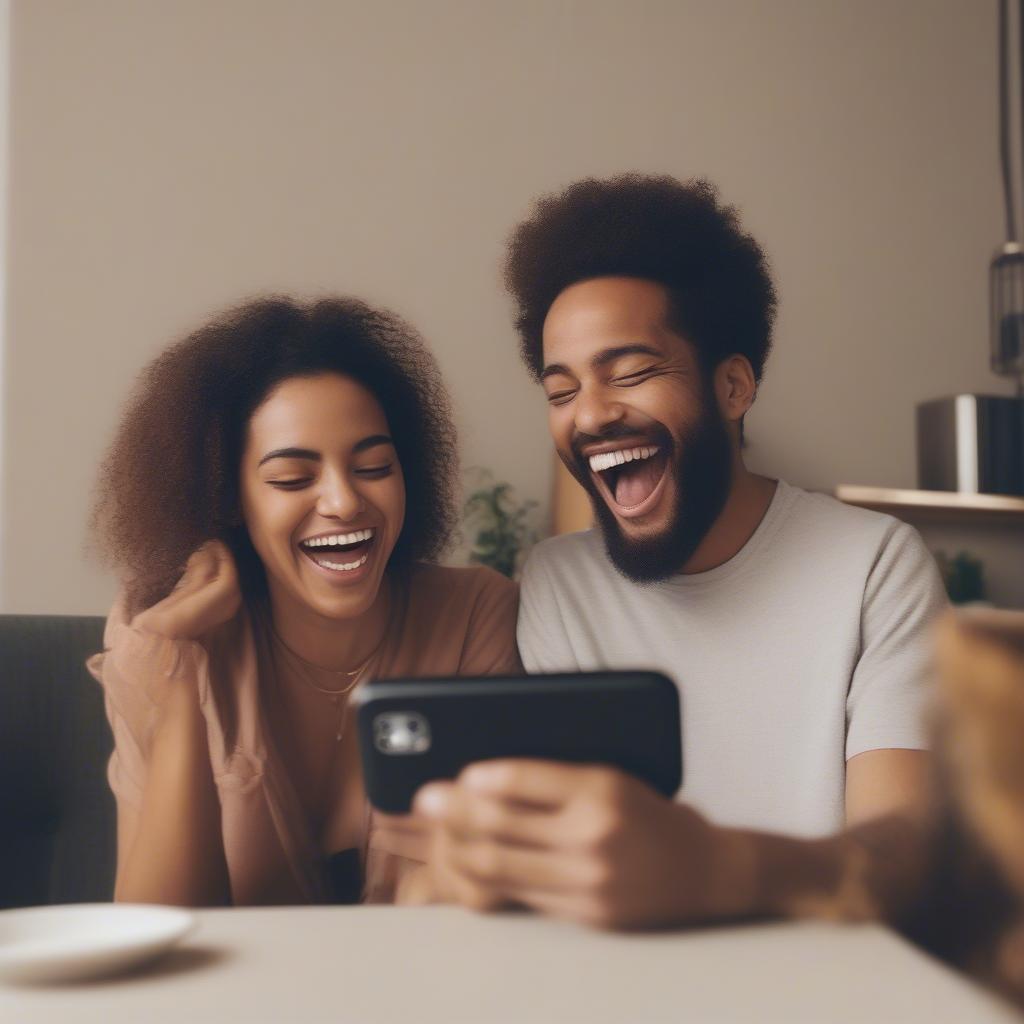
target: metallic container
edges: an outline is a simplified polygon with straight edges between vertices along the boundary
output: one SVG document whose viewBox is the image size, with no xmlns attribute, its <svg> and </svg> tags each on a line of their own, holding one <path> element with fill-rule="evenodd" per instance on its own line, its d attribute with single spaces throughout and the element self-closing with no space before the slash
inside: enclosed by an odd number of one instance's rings
<svg viewBox="0 0 1024 1024">
<path fill-rule="evenodd" d="M 966 394 L 921 403 L 917 407 L 918 484 L 921 489 L 974 493 L 1024 495 L 1024 398 Z"/>
</svg>

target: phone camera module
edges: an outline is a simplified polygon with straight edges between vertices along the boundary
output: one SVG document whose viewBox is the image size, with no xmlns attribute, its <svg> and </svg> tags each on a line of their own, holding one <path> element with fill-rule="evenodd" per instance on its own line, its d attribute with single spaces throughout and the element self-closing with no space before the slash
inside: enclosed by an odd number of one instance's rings
<svg viewBox="0 0 1024 1024">
<path fill-rule="evenodd" d="M 403 755 L 420 754 L 430 749 L 431 739 L 429 723 L 425 717 L 415 712 L 390 712 L 375 717 L 373 725 L 375 747 L 382 753 L 390 755 Z"/>
</svg>

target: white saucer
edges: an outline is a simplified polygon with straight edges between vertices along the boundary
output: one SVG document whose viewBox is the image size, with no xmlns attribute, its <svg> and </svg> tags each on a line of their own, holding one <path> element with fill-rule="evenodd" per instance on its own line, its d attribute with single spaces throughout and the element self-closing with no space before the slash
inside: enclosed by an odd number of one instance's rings
<svg viewBox="0 0 1024 1024">
<path fill-rule="evenodd" d="M 195 917 L 186 911 L 171 907 L 125 904 L 77 904 L 0 911 L 0 980 L 23 983 L 75 981 L 124 970 L 163 953 L 185 936 L 195 925 Z"/>
</svg>

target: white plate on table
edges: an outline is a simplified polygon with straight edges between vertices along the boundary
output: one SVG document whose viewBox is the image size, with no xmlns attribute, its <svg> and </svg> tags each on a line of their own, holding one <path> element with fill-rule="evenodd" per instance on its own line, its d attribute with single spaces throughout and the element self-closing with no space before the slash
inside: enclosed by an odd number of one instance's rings
<svg viewBox="0 0 1024 1024">
<path fill-rule="evenodd" d="M 0 911 L 0 981 L 31 983 L 78 981 L 127 969 L 162 954 L 182 939 L 195 926 L 195 917 L 186 911 L 171 907 L 125 904 L 80 904 L 61 906 L 48 906 Z"/>
</svg>

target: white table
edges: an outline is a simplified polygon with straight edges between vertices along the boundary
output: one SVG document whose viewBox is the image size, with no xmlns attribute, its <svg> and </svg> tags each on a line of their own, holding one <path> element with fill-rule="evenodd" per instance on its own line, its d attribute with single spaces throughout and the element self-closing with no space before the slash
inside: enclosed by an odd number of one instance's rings
<svg viewBox="0 0 1024 1024">
<path fill-rule="evenodd" d="M 473 1022 L 570 1022 L 632 1024 L 647 1021 L 774 1022 L 826 1024 L 904 1022 L 979 1024 L 1022 1020 L 1013 1010 L 880 927 L 778 924 L 631 936 L 600 933 L 526 915 L 477 916 L 455 908 L 283 908 L 203 911 L 198 929 L 179 950 L 144 972 L 121 979 L 67 987 L 21 988 L 0 986 L 0 1019 L 7 1024 L 143 1021 L 276 1021 Z"/>
</svg>

